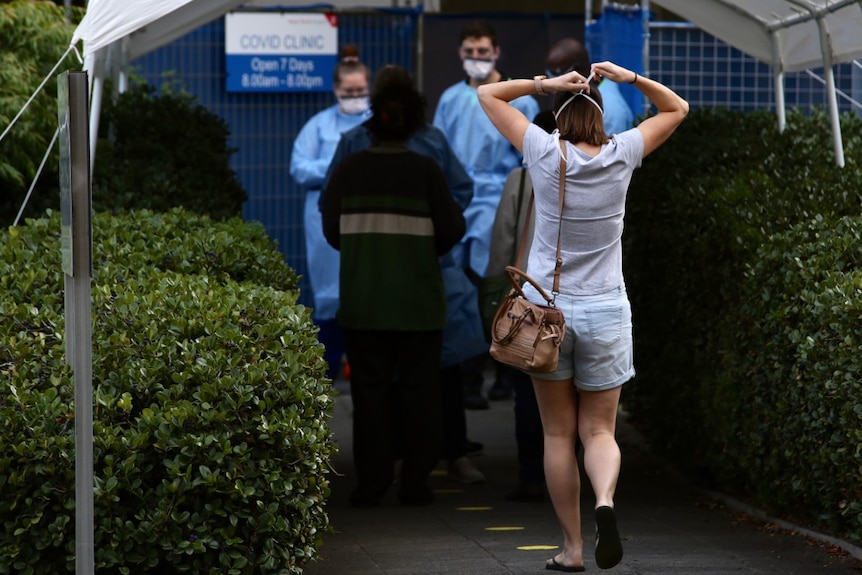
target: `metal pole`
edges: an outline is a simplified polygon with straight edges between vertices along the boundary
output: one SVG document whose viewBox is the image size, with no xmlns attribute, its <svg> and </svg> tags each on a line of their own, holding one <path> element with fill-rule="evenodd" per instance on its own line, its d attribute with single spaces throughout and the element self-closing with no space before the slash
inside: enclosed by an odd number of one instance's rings
<svg viewBox="0 0 862 575">
<path fill-rule="evenodd" d="M 424 9 L 420 9 L 417 21 L 416 66 L 415 80 L 416 87 L 419 92 L 424 92 L 424 43 L 425 39 L 424 18 Z"/>
<path fill-rule="evenodd" d="M 67 362 L 72 366 L 75 386 L 75 437 L 76 575 L 94 575 L 94 496 L 91 291 L 92 254 L 90 164 L 89 160 L 88 81 L 86 72 L 65 72 L 59 79 L 58 115 L 60 122 L 60 163 L 63 263 L 64 272 L 66 325 L 65 329 Z"/>
<path fill-rule="evenodd" d="M 774 80 L 776 99 L 776 110 L 778 118 L 778 128 L 780 133 L 784 132 L 786 125 L 786 108 L 784 84 L 784 73 L 780 55 L 781 51 L 780 49 L 781 45 L 779 30 L 772 30 L 772 39 Z"/>
</svg>

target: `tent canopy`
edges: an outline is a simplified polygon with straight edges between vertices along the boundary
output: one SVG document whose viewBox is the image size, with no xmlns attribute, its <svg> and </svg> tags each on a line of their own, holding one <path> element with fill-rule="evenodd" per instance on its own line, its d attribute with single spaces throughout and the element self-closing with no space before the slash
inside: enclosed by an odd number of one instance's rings
<svg viewBox="0 0 862 575">
<path fill-rule="evenodd" d="M 72 45 L 83 41 L 85 58 L 93 55 L 117 41 L 128 38 L 125 48 L 128 59 L 133 60 L 176 39 L 222 15 L 226 12 L 242 4 L 244 0 L 90 0 L 86 14 L 72 36 Z"/>
<path fill-rule="evenodd" d="M 862 2 L 856 0 L 651 0 L 656 4 L 666 8 L 695 24 L 703 30 L 759 60 L 768 63 L 782 73 L 822 67 L 825 55 L 834 64 L 862 58 Z M 829 43 L 828 53 L 824 55 L 817 15 L 821 18 Z"/>
<path fill-rule="evenodd" d="M 785 121 L 783 73 L 823 67 L 830 114 L 836 165 L 844 167 L 844 158 L 833 70 L 835 64 L 851 61 L 862 57 L 862 0 L 652 0 L 658 4 L 689 20 L 705 31 L 755 58 L 772 66 L 775 76 L 776 106 L 779 117 L 779 128 L 783 130 Z"/>
</svg>

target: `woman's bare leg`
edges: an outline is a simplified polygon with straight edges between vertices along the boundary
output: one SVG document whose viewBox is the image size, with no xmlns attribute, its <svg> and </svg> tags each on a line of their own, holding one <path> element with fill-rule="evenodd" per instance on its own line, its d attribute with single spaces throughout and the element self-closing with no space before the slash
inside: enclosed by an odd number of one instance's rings
<svg viewBox="0 0 862 575">
<path fill-rule="evenodd" d="M 596 510 L 594 515 L 597 527 L 595 558 L 597 566 L 602 569 L 612 568 L 620 562 L 623 556 L 623 551 L 617 527 L 614 506 L 614 496 L 620 470 L 621 461 L 620 450 L 615 438 L 615 426 L 621 387 L 610 390 L 596 392 L 580 391 L 579 434 L 584 447 L 584 466 L 594 490 L 596 502 Z"/>
<path fill-rule="evenodd" d="M 584 466 L 595 493 L 596 507 L 605 506 L 614 507 L 613 499 L 620 471 L 621 461 L 620 450 L 615 438 L 615 429 L 619 400 L 622 387 L 599 392 L 581 391 L 578 421 L 580 438 L 584 448 Z"/>
<path fill-rule="evenodd" d="M 553 559 L 558 563 L 568 566 L 583 566 L 583 542 L 581 530 L 580 495 L 580 476 L 575 448 L 578 430 L 578 400 L 577 391 L 571 379 L 563 381 L 553 381 L 533 378 L 534 387 L 541 416 L 544 436 L 544 464 L 547 488 L 563 532 L 564 542 L 562 551 Z"/>
</svg>

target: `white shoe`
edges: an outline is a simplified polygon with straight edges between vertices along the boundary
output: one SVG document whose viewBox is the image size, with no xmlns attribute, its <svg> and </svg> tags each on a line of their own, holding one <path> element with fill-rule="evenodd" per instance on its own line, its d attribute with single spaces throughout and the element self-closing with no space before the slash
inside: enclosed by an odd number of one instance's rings
<svg viewBox="0 0 862 575">
<path fill-rule="evenodd" d="M 469 484 L 478 484 L 486 482 L 484 474 L 477 469 L 472 463 L 468 457 L 463 456 L 448 462 L 448 475 L 449 479 L 462 483 Z"/>
</svg>

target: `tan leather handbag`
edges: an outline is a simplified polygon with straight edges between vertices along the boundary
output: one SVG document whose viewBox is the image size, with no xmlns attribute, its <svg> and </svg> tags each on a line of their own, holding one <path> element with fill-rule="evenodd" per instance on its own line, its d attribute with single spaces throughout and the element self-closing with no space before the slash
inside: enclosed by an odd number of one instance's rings
<svg viewBox="0 0 862 575">
<path fill-rule="evenodd" d="M 561 141 L 561 151 L 559 195 L 560 222 L 558 232 L 556 260 L 552 293 L 554 297 L 550 297 L 532 278 L 520 269 L 528 225 L 524 226 L 516 266 L 507 266 L 506 270 L 513 287 L 502 302 L 494 317 L 491 328 L 490 354 L 494 359 L 512 367 L 533 373 L 550 373 L 557 369 L 560 348 L 566 331 L 564 313 L 554 306 L 555 296 L 559 291 L 560 271 L 562 266 L 561 251 L 561 231 L 565 184 L 565 143 Z M 534 304 L 526 298 L 522 289 L 522 279 L 533 285 L 548 305 Z M 533 197 L 531 197 L 527 214 L 528 222 L 533 208 Z"/>
</svg>

